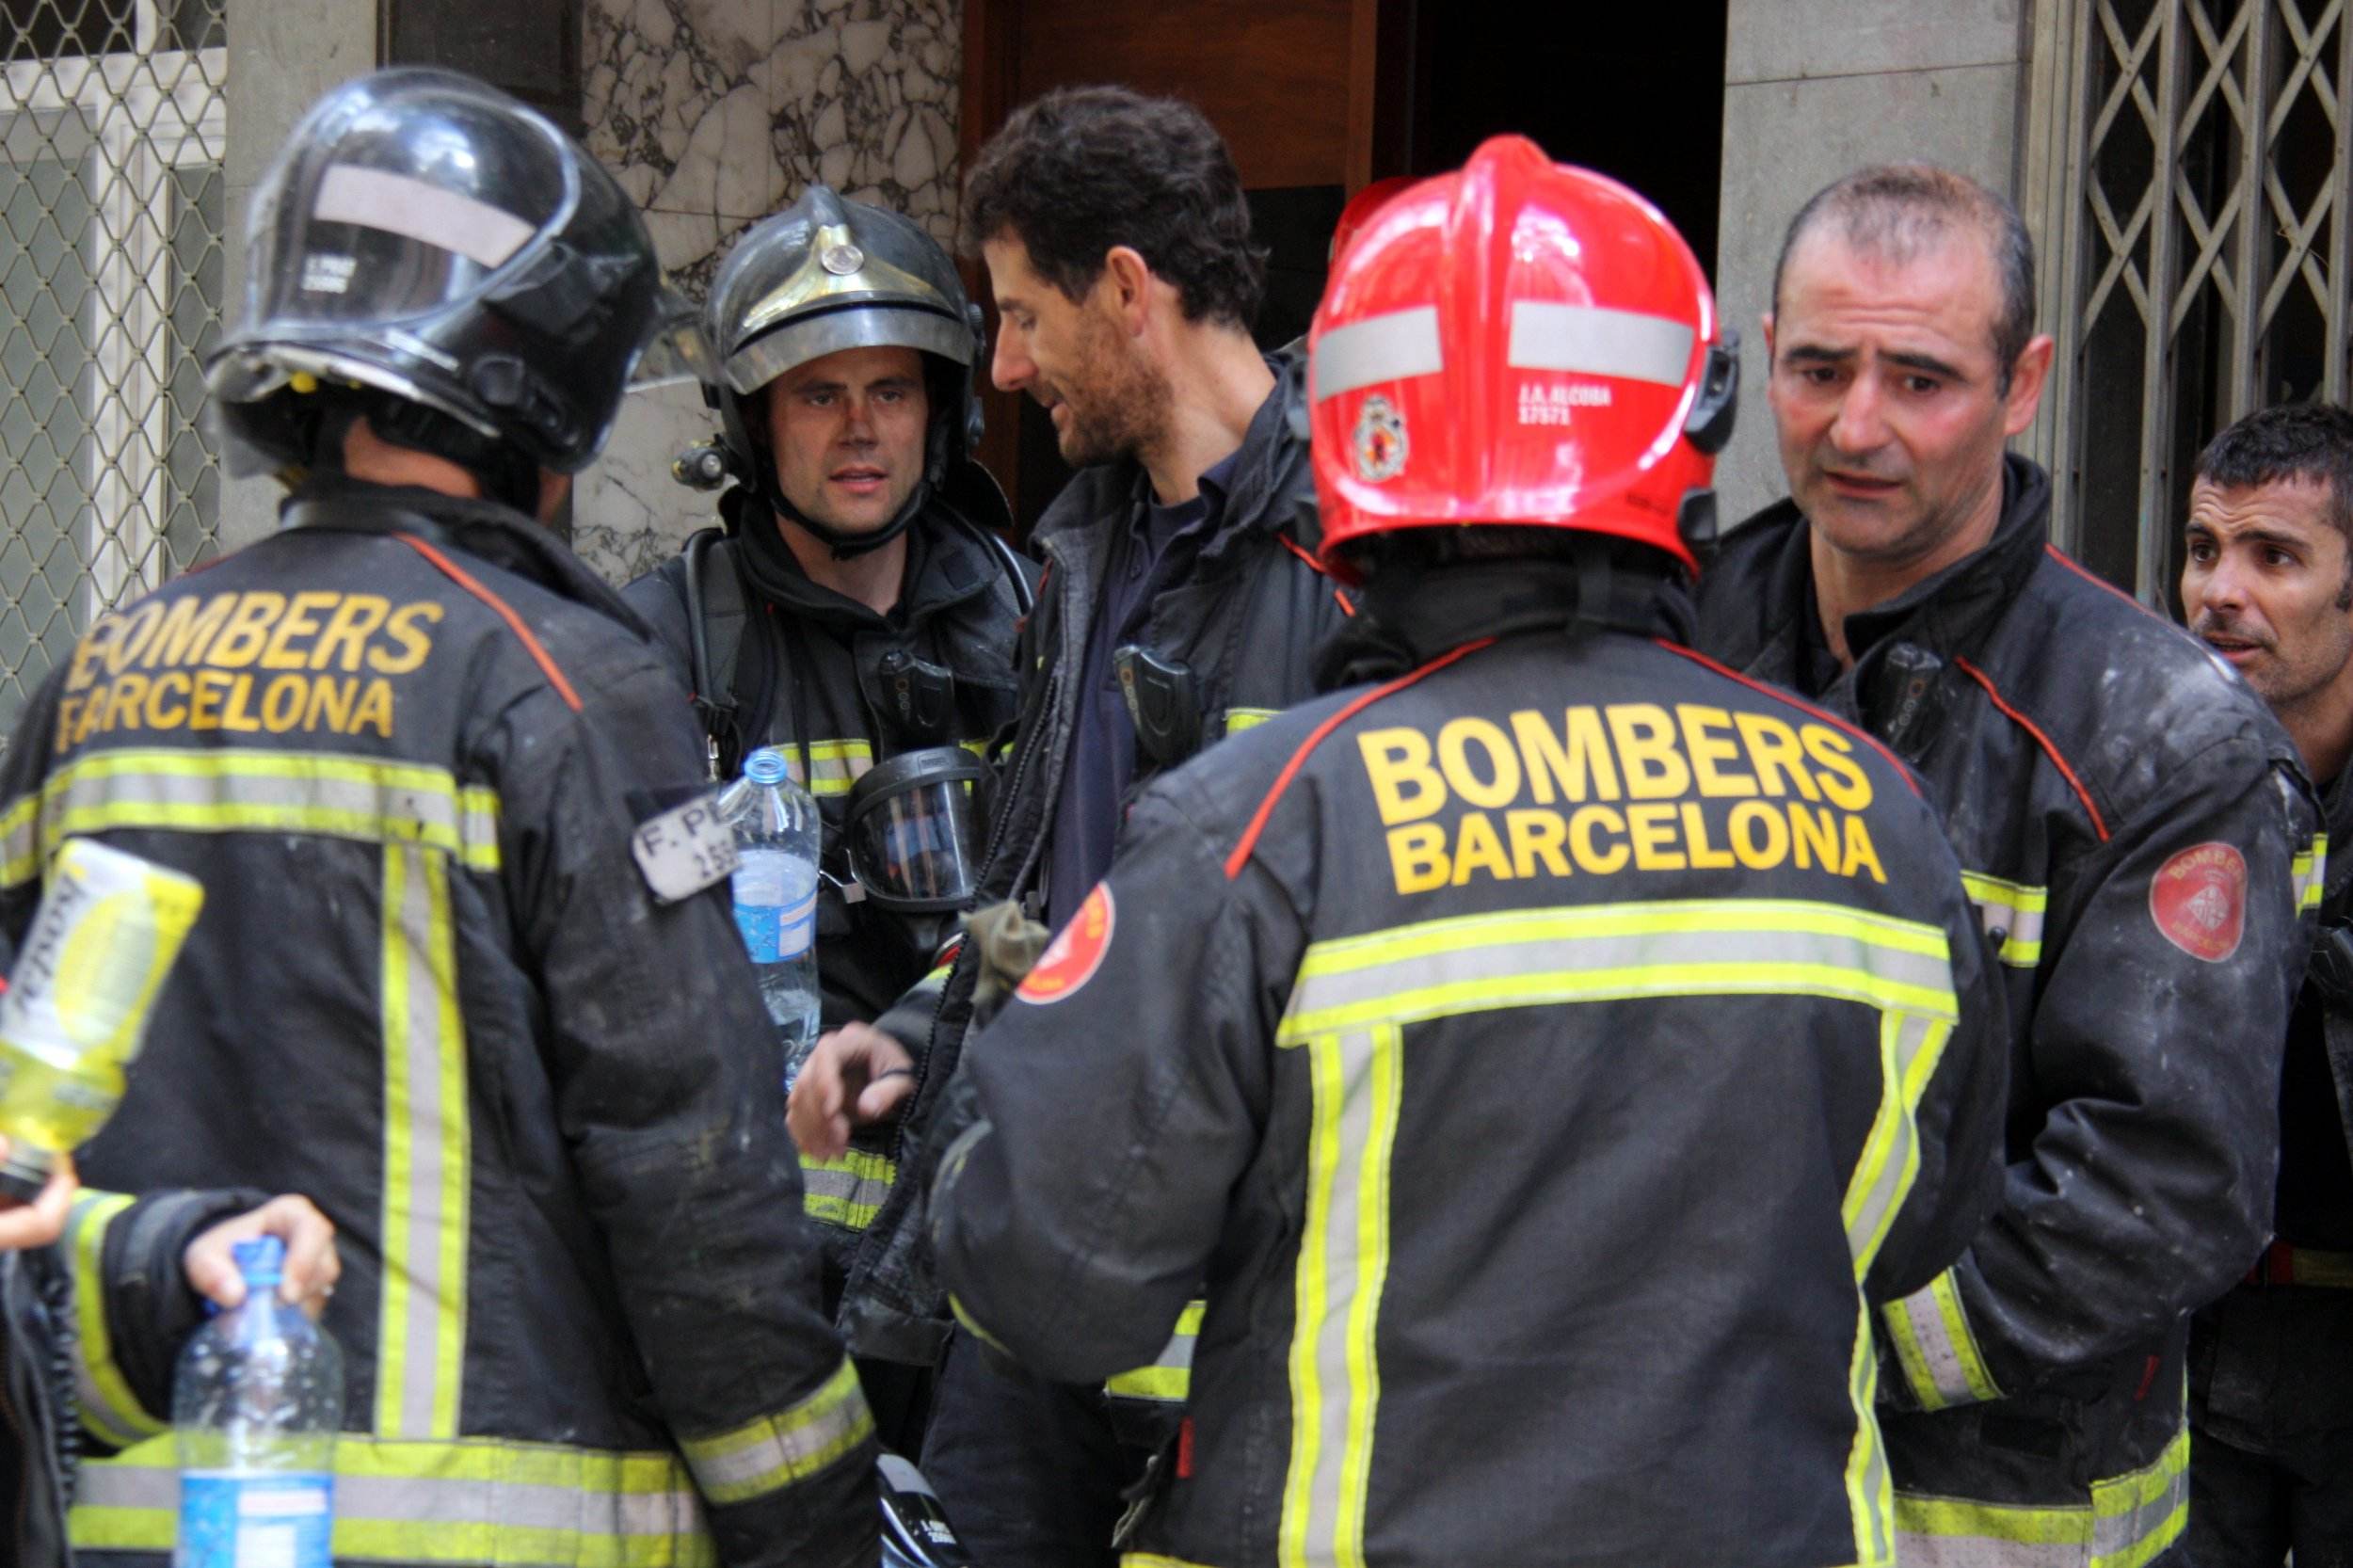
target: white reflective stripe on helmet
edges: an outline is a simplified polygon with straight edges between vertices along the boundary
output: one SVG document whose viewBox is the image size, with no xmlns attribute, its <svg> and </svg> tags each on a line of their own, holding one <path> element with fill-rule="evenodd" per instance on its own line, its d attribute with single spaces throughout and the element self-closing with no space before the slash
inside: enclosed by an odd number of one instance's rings
<svg viewBox="0 0 2353 1568">
<path fill-rule="evenodd" d="M 1312 347 L 1311 389 L 1317 402 L 1363 386 L 1438 373 L 1445 364 L 1435 307 L 1423 306 L 1376 316 L 1327 331 Z"/>
<path fill-rule="evenodd" d="M 1666 317 L 1593 306 L 1523 300 L 1513 305 L 1508 359 L 1511 367 L 1608 376 L 1681 387 L 1689 376 L 1695 332 L 1691 327 Z"/>
<path fill-rule="evenodd" d="M 349 223 L 392 233 L 467 257 L 486 268 L 498 268 L 525 245 L 536 231 L 535 225 L 497 207 L 410 176 L 339 163 L 325 171 L 313 206 L 313 216 L 321 220 Z"/>
</svg>

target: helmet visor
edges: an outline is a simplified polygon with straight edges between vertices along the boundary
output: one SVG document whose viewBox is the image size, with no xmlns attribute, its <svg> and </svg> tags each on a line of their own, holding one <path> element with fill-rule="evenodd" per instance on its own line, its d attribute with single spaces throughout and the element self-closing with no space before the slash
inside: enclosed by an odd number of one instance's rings
<svg viewBox="0 0 2353 1568">
<path fill-rule="evenodd" d="M 632 368 L 626 389 L 631 393 L 687 383 L 713 386 L 717 384 L 717 361 L 696 307 L 667 285 L 663 290 L 655 322 Z"/>
<path fill-rule="evenodd" d="M 870 899 L 882 908 L 911 913 L 941 912 L 963 906 L 974 890 L 978 856 L 971 791 L 982 771 L 976 759 L 958 747 L 941 747 L 905 754 L 866 774 L 853 792 L 845 832 L 849 866 Z"/>
</svg>

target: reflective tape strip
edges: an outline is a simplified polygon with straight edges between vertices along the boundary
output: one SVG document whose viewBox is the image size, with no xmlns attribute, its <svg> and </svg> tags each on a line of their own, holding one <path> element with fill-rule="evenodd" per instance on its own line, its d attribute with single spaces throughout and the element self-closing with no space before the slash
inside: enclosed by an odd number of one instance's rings
<svg viewBox="0 0 2353 1568">
<path fill-rule="evenodd" d="M 38 825 L 40 856 L 49 857 L 67 836 L 120 828 L 190 832 L 277 832 L 316 834 L 375 843 L 417 843 L 450 853 L 473 871 L 496 871 L 500 865 L 496 792 L 478 786 L 460 786 L 446 769 L 338 754 L 145 748 L 110 751 L 82 758 L 53 775 L 43 786 Z M 13 857 L 8 864 L 10 887 L 38 873 L 38 864 L 23 869 Z"/>
<path fill-rule="evenodd" d="M 516 215 L 443 186 L 392 171 L 338 164 L 325 170 L 312 210 L 319 220 L 352 224 L 408 238 L 469 258 L 485 268 L 496 269 L 531 240 L 536 226 Z"/>
<path fill-rule="evenodd" d="M 1010 1355 L 1009 1352 L 1000 1339 L 972 1318 L 959 1299 L 951 1291 L 949 1302 L 952 1315 L 958 1325 L 1000 1353 Z M 952 1144 L 949 1156 L 943 1160 L 943 1166 L 955 1158 L 956 1146 Z"/>
<path fill-rule="evenodd" d="M 1115 1375 L 1105 1383 L 1106 1392 L 1112 1397 L 1181 1404 L 1188 1397 L 1192 1368 L 1199 1327 L 1206 1311 L 1206 1304 L 1195 1300 L 1183 1309 L 1171 1338 L 1152 1364 Z"/>
<path fill-rule="evenodd" d="M 2180 1540 L 2187 1519 L 2189 1433 L 2185 1423 L 2154 1464 L 2124 1476 L 2092 1483 L 2089 1505 L 2038 1506 L 1991 1503 L 1898 1494 L 1896 1500 L 1898 1560 L 1912 1568 L 2142 1568 Z"/>
<path fill-rule="evenodd" d="M 674 1454 L 609 1452 L 479 1437 L 450 1443 L 398 1441 L 344 1432 L 336 1442 L 332 1553 L 338 1563 L 476 1564 L 499 1568 L 713 1568 L 718 1558 L 686 1470 Z M 69 1533 L 77 1549 L 167 1552 L 174 1547 L 180 1479 L 169 1437 L 147 1442 L 115 1460 L 84 1462 L 79 1471 Z"/>
<path fill-rule="evenodd" d="M 1596 306 L 1523 300 L 1513 305 L 1507 357 L 1511 367 L 1632 379 L 1680 388 L 1688 377 L 1696 335 L 1691 326 L 1665 317 Z"/>
<path fill-rule="evenodd" d="M 1436 308 L 1422 306 L 1376 316 L 1327 331 L 1311 348 L 1310 389 L 1316 403 L 1364 386 L 1435 374 L 1445 366 Z"/>
<path fill-rule="evenodd" d="M 845 1357 L 834 1374 L 813 1393 L 789 1409 L 714 1437 L 682 1439 L 680 1447 L 704 1496 L 714 1503 L 733 1503 L 766 1495 L 824 1470 L 873 1435 L 873 1425 L 854 1365 Z"/>
<path fill-rule="evenodd" d="M 1963 872 L 1961 879 L 1967 895 L 1977 909 L 1982 927 L 1990 938 L 1997 929 L 2005 934 L 1996 954 L 2001 963 L 2012 967 L 2029 968 L 2039 967 L 2048 898 L 2047 889 L 2013 883 L 1980 872 Z"/>
<path fill-rule="evenodd" d="M 1844 1474 L 1859 1563 L 1887 1564 L 1895 1561 L 1894 1489 L 1883 1437 L 1875 1414 L 1878 1361 L 1869 1304 L 1857 1288 L 1857 1329 L 1850 1359 L 1849 1392 L 1857 1427 Z"/>
<path fill-rule="evenodd" d="M 1865 1275 L 1898 1210 L 1917 1176 L 1919 1165 L 1918 1107 L 1950 1034 L 1951 1024 L 1944 1019 L 1893 1009 L 1881 1015 L 1881 1102 L 1843 1200 L 1842 1214 L 1858 1281 Z"/>
<path fill-rule="evenodd" d="M 2297 913 L 2320 907 L 2324 897 L 2328 846 L 2328 834 L 2321 832 L 2315 834 L 2311 850 L 2294 856 L 2292 882 Z M 0 824 L 0 831 L 5 831 L 5 824 Z"/>
<path fill-rule="evenodd" d="M 384 854 L 380 984 L 384 1070 L 383 1272 L 379 1300 L 375 1428 L 383 1436 L 447 1439 L 458 1433 L 465 1333 L 471 1150 L 464 1029 L 456 994 L 456 953 L 444 857 L 413 846 L 388 846 Z"/>
<path fill-rule="evenodd" d="M 1295 1329 L 1289 1362 L 1293 1427 L 1278 1537 L 1278 1560 L 1284 1568 L 1363 1568 L 1365 1517 L 1378 1404 L 1377 1320 L 1389 1257 L 1390 1164 L 1401 1101 L 1401 1031 L 1392 1024 L 1322 1034 L 1305 1041 L 1313 1102 L 1306 1163 L 1306 1205 L 1295 1280 Z"/>
<path fill-rule="evenodd" d="M 856 780 L 874 765 L 870 743 L 860 740 L 832 740 L 813 743 L 807 748 L 809 776 L 804 776 L 801 748 L 790 745 L 776 747 L 786 757 L 788 773 L 797 782 L 801 782 L 813 795 L 824 796 L 847 793 Z"/>
<path fill-rule="evenodd" d="M 1276 715 L 1280 710 L 1239 707 L 1226 710 L 1225 716 L 1225 731 L 1227 735 L 1238 733 L 1257 727 Z"/>
<path fill-rule="evenodd" d="M 84 1191 L 72 1202 L 63 1240 L 72 1263 L 77 1338 L 73 1357 L 75 1395 L 82 1425 L 112 1448 L 122 1448 L 165 1431 L 168 1423 L 145 1409 L 112 1356 L 106 1312 L 107 1293 L 103 1256 L 108 1228 L 134 1202 L 133 1196 Z"/>
<path fill-rule="evenodd" d="M 1795 901 L 1722 900 L 1642 903 L 1533 910 L 1438 920 L 1312 945 L 1303 958 L 1277 1044 L 1374 1022 L 1403 1022 L 1501 1008 L 1634 997 L 1727 994 L 1813 994 L 1949 1019 L 1958 1016 L 1945 936 L 1936 927 L 1831 905 Z"/>
<path fill-rule="evenodd" d="M 1952 1270 L 1948 1268 L 1926 1288 L 1881 1309 L 1912 1389 L 1923 1407 L 1932 1411 L 1968 1402 L 1993 1400 L 2002 1397 L 1970 1329 Z"/>
<path fill-rule="evenodd" d="M 11 803 L 0 814 L 0 888 L 13 888 L 37 879 L 40 869 L 36 833 L 40 806 L 40 795 L 29 792 Z"/>
<path fill-rule="evenodd" d="M 821 1160 L 802 1156 L 801 1166 L 805 1191 L 804 1211 L 821 1222 L 858 1231 L 870 1226 L 896 1179 L 896 1163 L 883 1156 L 852 1147 L 838 1159 Z"/>
</svg>

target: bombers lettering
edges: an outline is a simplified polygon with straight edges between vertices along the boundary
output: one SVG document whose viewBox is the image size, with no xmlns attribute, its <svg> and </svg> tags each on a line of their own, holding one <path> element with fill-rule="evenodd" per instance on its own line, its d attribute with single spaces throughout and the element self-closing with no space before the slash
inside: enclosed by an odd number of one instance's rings
<svg viewBox="0 0 2353 1568">
<path fill-rule="evenodd" d="M 1887 881 L 1863 815 L 1874 799 L 1870 777 L 1855 759 L 1852 739 L 1831 726 L 1692 704 L 1627 703 L 1567 708 L 1555 719 L 1532 710 L 1515 711 L 1505 724 L 1469 715 L 1446 722 L 1433 737 L 1415 728 L 1387 728 L 1360 734 L 1358 745 L 1384 824 L 1395 885 L 1401 895 L 1465 884 L 1477 874 L 1498 879 L 1714 868 L 1770 871 L 1788 866 Z M 1458 798 L 1466 808 L 1450 825 L 1433 819 Z"/>
<path fill-rule="evenodd" d="M 73 652 L 58 706 L 55 747 L 61 754 L 97 734 L 121 730 L 325 731 L 344 735 L 392 734 L 394 692 L 390 679 L 421 668 L 431 649 L 430 628 L 443 618 L 443 606 L 430 600 L 395 603 L 381 595 L 320 591 L 287 594 L 256 590 L 147 600 L 124 614 L 100 617 Z"/>
</svg>

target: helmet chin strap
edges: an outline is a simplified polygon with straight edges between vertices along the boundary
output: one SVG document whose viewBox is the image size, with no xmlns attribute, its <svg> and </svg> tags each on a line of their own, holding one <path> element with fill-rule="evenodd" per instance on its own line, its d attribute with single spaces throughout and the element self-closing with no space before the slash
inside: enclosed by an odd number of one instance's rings
<svg viewBox="0 0 2353 1568">
<path fill-rule="evenodd" d="M 904 533 L 928 502 L 932 488 L 928 478 L 919 482 L 898 512 L 883 527 L 863 533 L 843 530 L 808 517 L 783 495 L 772 477 L 762 486 L 768 504 L 779 518 L 794 523 L 828 547 L 836 560 L 852 560 L 880 548 Z"/>
</svg>

